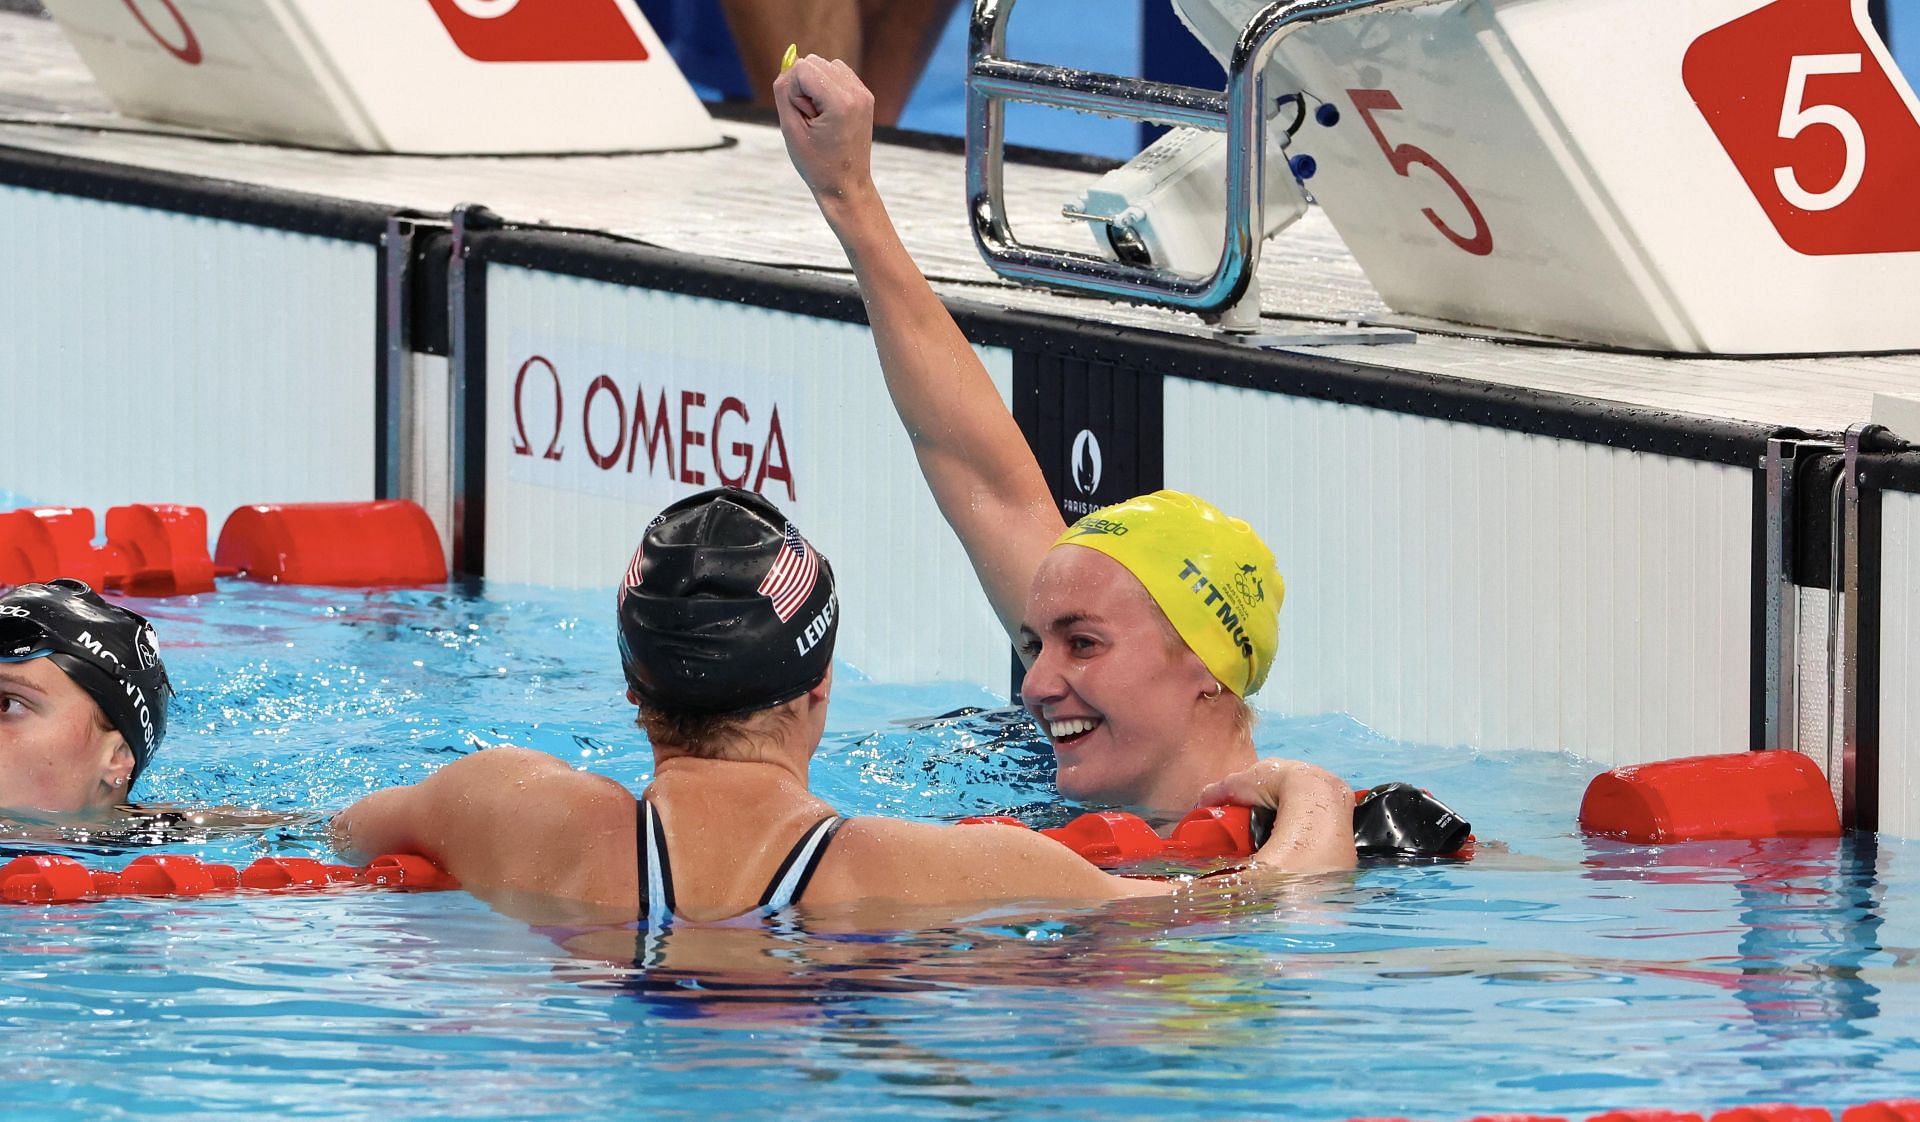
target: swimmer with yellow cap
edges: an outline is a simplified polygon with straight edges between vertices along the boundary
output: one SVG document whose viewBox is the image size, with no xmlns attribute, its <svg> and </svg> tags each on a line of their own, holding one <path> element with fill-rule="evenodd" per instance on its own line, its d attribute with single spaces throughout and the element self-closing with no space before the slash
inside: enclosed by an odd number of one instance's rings
<svg viewBox="0 0 1920 1122">
<path fill-rule="evenodd" d="M 568 929 L 567 945 L 578 954 L 632 956 L 635 926 L 653 934 L 675 925 L 724 924 L 735 932 L 790 929 L 789 908 L 835 908 L 834 925 L 863 922 L 849 905 L 886 900 L 864 920 L 898 930 L 911 905 L 1028 905 L 1041 899 L 1076 905 L 1189 894 L 1193 886 L 1109 875 L 1050 839 L 1026 829 L 941 825 L 880 817 L 843 818 L 809 786 L 810 765 L 825 730 L 833 679 L 831 655 L 841 614 L 833 567 L 776 506 L 752 492 L 724 487 L 681 499 L 652 519 L 622 576 L 617 595 L 619 652 L 627 694 L 654 754 L 651 781 L 642 792 L 542 751 L 505 747 L 465 755 L 416 784 L 377 791 L 342 812 L 331 824 L 336 848 L 353 858 L 408 852 L 429 858 L 494 906 L 544 927 Z M 1251 858 L 1240 882 L 1345 868 L 1353 862 L 1351 793 L 1297 766 L 1244 773 L 1224 795 L 1277 808 L 1271 834 Z M 800 580 L 781 586 L 777 605 L 766 579 L 797 552 L 811 559 Z M 1063 547 L 1063 553 L 1111 565 L 1093 550 Z"/>
<path fill-rule="evenodd" d="M 1196 803 L 1207 784 L 1254 763 L 1250 710 L 1244 700 L 1264 683 L 1275 656 L 1283 585 L 1271 552 L 1248 524 L 1189 494 L 1164 490 L 1094 511 L 1059 533 L 1034 573 L 1017 638 L 1028 667 L 1021 694 L 1055 747 L 1058 787 L 1071 799 L 1118 803 L 1159 817 L 1175 817 Z"/>
<path fill-rule="evenodd" d="M 1345 790 L 1339 779 L 1306 764 L 1256 758 L 1246 700 L 1267 679 L 1275 655 L 1283 585 L 1272 554 L 1248 525 L 1191 496 L 1167 490 L 1110 506 L 1066 527 L 1030 449 L 977 355 L 900 241 L 871 174 L 873 96 L 849 68 L 808 56 L 774 80 L 775 103 L 791 159 L 849 258 L 865 304 L 886 384 L 938 506 L 962 542 L 992 605 L 1028 667 L 1021 695 L 1056 749 L 1058 788 L 1071 799 L 1124 807 L 1164 821 L 1204 802 L 1253 798 L 1243 779 L 1251 771 L 1289 770 L 1325 790 Z M 1320 843 L 1353 857 L 1350 824 L 1337 823 Z"/>
<path fill-rule="evenodd" d="M 1227 515 L 1202 499 L 1176 491 L 1164 490 L 1105 507 L 1075 522 L 1054 543 L 1094 549 L 1110 557 L 1136 577 L 1182 639 L 1225 687 L 1243 699 L 1264 685 L 1277 645 L 1278 615 L 1285 587 L 1270 550 L 1245 521 Z"/>
</svg>

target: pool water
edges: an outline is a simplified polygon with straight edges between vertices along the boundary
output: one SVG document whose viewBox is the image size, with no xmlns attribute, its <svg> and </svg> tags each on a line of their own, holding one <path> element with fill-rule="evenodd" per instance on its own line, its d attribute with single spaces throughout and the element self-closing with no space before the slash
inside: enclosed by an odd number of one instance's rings
<svg viewBox="0 0 1920 1122">
<path fill-rule="evenodd" d="M 1442 1122 L 1498 1111 L 1582 1115 L 1626 1106 L 1694 1109 L 1782 1101 L 1836 1108 L 1920 1089 L 1915 933 L 1898 900 L 1915 897 L 1916 851 L 1896 841 L 1725 843 L 1646 849 L 1580 839 L 1571 822 L 1592 764 L 1555 753 L 1498 754 L 1391 742 L 1344 718 L 1265 716 L 1257 733 L 1263 754 L 1306 757 L 1362 785 L 1402 778 L 1428 787 L 1472 820 L 1486 847 L 1473 863 L 1383 867 L 1277 890 L 1036 919 L 991 909 L 916 931 L 857 939 L 802 933 L 676 930 L 655 970 L 579 958 L 461 893 L 350 892 L 0 908 L 0 1020 L 10 1061 L 0 1076 L 0 1113 L 9 1118 L 282 1117 L 486 1118 L 1251 1117 L 1327 1120 L 1394 1114 Z M 390 592 L 257 588 L 229 582 L 217 596 L 145 602 L 181 688 L 167 747 L 137 792 L 149 801 L 323 812 L 492 744 L 533 746 L 638 787 L 652 763 L 621 696 L 608 595 L 508 587 Z M 814 766 L 816 787 L 844 812 L 940 819 L 1001 810 L 1055 817 L 1046 747 L 1017 724 L 981 716 L 909 721 L 1001 700 L 978 688 L 877 686 L 841 665 L 829 733 Z M 171 848 L 227 861 L 325 850 L 321 828 L 297 822 L 272 830 L 185 840 Z"/>
</svg>

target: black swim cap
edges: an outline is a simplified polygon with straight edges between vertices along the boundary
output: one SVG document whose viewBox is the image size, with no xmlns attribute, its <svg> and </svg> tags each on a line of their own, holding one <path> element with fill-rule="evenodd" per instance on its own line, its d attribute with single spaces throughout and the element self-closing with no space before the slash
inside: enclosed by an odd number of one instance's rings
<svg viewBox="0 0 1920 1122">
<path fill-rule="evenodd" d="M 18 662 L 46 656 L 96 701 L 136 758 L 132 775 L 137 778 L 163 738 L 172 692 L 151 625 L 143 616 L 104 600 L 81 580 L 59 579 L 48 583 L 22 585 L 0 599 L 0 662 Z"/>
<path fill-rule="evenodd" d="M 828 670 L 837 630 L 838 607 L 831 566 L 774 505 L 753 492 L 725 487 L 701 493 L 671 505 L 650 523 L 627 571 L 619 597 L 619 647 L 627 682 L 644 702 L 670 712 L 725 715 L 763 709 L 797 697 L 821 681 Z"/>
</svg>

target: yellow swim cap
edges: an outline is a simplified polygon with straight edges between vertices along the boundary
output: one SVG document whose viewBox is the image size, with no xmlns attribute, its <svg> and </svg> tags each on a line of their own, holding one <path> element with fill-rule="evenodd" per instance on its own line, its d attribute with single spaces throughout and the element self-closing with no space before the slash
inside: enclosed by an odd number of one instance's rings
<svg viewBox="0 0 1920 1122">
<path fill-rule="evenodd" d="M 1243 698 L 1258 690 L 1265 681 L 1277 648 L 1278 615 L 1285 588 L 1272 552 L 1245 521 L 1229 516 L 1205 501 L 1182 492 L 1163 490 L 1099 509 L 1075 522 L 1056 542 L 1095 549 L 1118 561 L 1139 580 L 1189 647 L 1225 686 Z"/>
</svg>

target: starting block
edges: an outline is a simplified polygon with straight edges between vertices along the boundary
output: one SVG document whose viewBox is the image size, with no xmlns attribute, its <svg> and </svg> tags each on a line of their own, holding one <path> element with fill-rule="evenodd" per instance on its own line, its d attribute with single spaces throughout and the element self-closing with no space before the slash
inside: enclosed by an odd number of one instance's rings
<svg viewBox="0 0 1920 1122">
<path fill-rule="evenodd" d="M 651 27 L 631 0 L 214 0 L 47 0 L 46 5 L 109 98 L 126 114 L 269 141 L 348 151 L 499 154 L 670 150 L 718 146 L 723 138 Z"/>
</svg>

